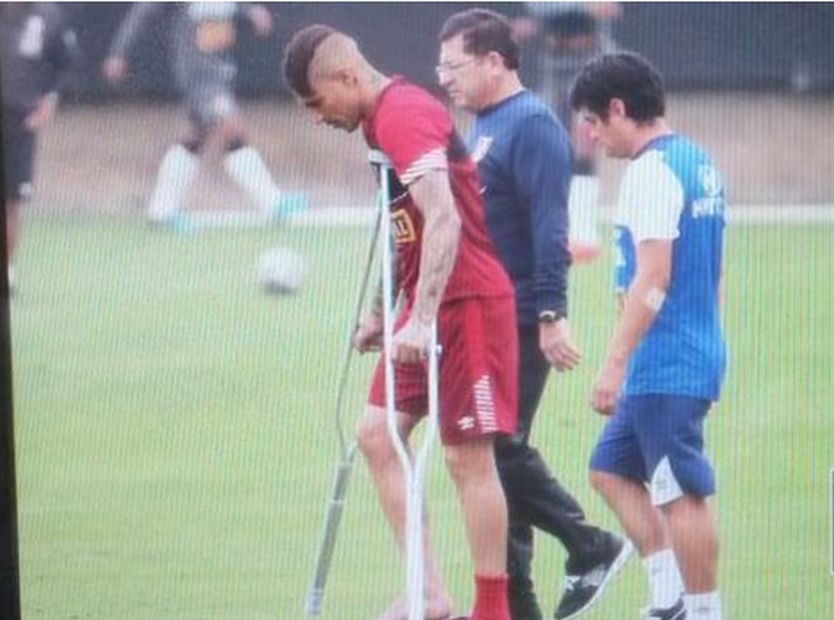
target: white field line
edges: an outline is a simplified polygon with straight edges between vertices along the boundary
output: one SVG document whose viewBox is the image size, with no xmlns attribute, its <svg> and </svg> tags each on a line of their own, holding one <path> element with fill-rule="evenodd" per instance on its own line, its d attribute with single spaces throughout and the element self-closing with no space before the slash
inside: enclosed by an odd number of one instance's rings
<svg viewBox="0 0 834 620">
<path fill-rule="evenodd" d="M 770 224 L 797 225 L 819 223 L 834 224 L 834 204 L 826 205 L 756 205 L 731 207 L 728 211 L 729 223 Z M 369 227 L 374 221 L 375 208 L 365 206 L 347 207 L 330 206 L 313 208 L 306 212 L 290 217 L 286 225 L 292 227 Z M 255 211 L 235 211 L 192 212 L 191 217 L 196 225 L 206 228 L 251 228 L 263 226 L 268 223 L 264 217 Z M 613 218 L 613 208 L 600 208 L 600 221 L 610 222 Z"/>
</svg>

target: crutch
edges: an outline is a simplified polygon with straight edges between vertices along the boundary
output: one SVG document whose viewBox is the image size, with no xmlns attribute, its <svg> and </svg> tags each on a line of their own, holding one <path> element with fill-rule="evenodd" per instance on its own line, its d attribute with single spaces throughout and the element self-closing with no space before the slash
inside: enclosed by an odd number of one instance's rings
<svg viewBox="0 0 834 620">
<path fill-rule="evenodd" d="M 342 361 L 337 389 L 335 411 L 335 421 L 340 451 L 340 459 L 336 469 L 330 499 L 328 504 L 313 578 L 307 596 L 305 608 L 306 615 L 315 617 L 321 614 L 325 586 L 335 545 L 337 532 L 343 510 L 349 481 L 358 445 L 352 435 L 346 431 L 343 418 L 345 392 L 354 349 L 352 341 L 352 336 L 361 319 L 366 300 L 369 278 L 375 255 L 383 211 L 380 209 L 370 236 L 366 264 L 362 277 L 351 324 L 347 347 Z"/>
<path fill-rule="evenodd" d="M 383 275 L 383 318 L 386 409 L 388 430 L 403 469 L 406 487 L 406 586 L 408 606 L 408 620 L 425 620 L 423 532 L 422 514 L 426 464 L 431 447 L 437 434 L 438 420 L 438 353 L 436 323 L 432 324 L 428 358 L 428 378 L 429 400 L 427 428 L 412 460 L 397 427 L 394 372 L 392 356 L 393 326 L 393 292 L 391 218 L 388 212 L 391 201 L 391 180 L 392 168 L 386 156 L 379 151 L 370 151 L 369 160 L 379 168 L 381 224 L 380 247 Z"/>
</svg>

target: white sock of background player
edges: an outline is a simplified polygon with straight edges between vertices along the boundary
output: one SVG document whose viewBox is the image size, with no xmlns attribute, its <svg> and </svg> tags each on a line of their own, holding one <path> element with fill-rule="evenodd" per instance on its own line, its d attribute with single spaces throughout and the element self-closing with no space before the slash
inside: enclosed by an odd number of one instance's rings
<svg viewBox="0 0 834 620">
<path fill-rule="evenodd" d="M 224 167 L 233 180 L 241 187 L 254 202 L 260 211 L 268 215 L 277 208 L 281 194 L 260 154 L 252 147 L 247 145 L 230 151 L 224 158 Z"/>
<path fill-rule="evenodd" d="M 197 173 L 199 162 L 199 158 L 181 144 L 177 144 L 170 147 L 161 161 L 157 175 L 156 182 L 147 210 L 147 216 L 149 220 L 159 222 L 167 220 L 181 211 L 183 207 L 184 199 Z"/>
</svg>

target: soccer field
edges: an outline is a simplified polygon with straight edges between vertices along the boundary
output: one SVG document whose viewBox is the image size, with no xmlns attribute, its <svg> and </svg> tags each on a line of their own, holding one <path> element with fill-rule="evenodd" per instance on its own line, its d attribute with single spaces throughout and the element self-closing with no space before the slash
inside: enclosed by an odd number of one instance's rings
<svg viewBox="0 0 834 620">
<path fill-rule="evenodd" d="M 17 268 L 21 288 L 11 307 L 23 615 L 27 618 L 70 619 L 301 619 L 337 453 L 333 414 L 336 381 L 365 254 L 366 230 L 320 228 L 209 230 L 188 238 L 147 229 L 136 218 L 34 214 L 28 218 Z M 790 620 L 834 617 L 829 471 L 834 465 L 834 225 L 777 226 L 735 225 L 728 230 L 726 265 L 726 326 L 732 359 L 722 403 L 709 415 L 707 442 L 718 472 L 722 587 L 726 618 Z M 613 527 L 614 519 L 586 483 L 586 461 L 603 422 L 586 404 L 614 319 L 608 256 L 592 265 L 572 269 L 571 324 L 585 355 L 580 370 L 552 376 L 538 419 L 534 440 L 565 483 L 580 498 L 591 519 Z M 362 463 L 357 461 L 325 599 L 325 619 L 369 620 L 397 594 L 405 577 Z M 470 565 L 457 503 L 437 449 L 432 460 L 429 495 L 437 552 L 452 593 L 463 612 L 472 599 Z M 282 244 L 306 256 L 309 277 L 300 295 L 278 298 L 259 292 L 254 270 L 260 253 Z M 587 619 L 635 619 L 646 600 L 645 576 L 634 559 Z M 538 535 L 535 575 L 544 609 L 552 612 L 562 575 L 563 550 L 554 540 Z M 372 360 L 364 359 L 354 367 L 349 403 L 359 413 Z"/>
</svg>

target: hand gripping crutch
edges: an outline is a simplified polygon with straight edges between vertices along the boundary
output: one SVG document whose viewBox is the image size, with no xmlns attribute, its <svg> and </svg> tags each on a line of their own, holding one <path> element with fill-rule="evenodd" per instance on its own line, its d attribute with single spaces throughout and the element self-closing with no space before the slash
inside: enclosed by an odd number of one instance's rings
<svg viewBox="0 0 834 620">
<path fill-rule="evenodd" d="M 393 261 L 390 213 L 392 168 L 386 156 L 378 151 L 370 151 L 369 160 L 379 168 L 381 223 L 381 256 L 383 276 L 383 318 L 386 409 L 388 430 L 403 469 L 406 487 L 406 586 L 408 605 L 408 620 L 425 620 L 423 537 L 423 524 L 422 517 L 426 462 L 432 445 L 437 434 L 438 420 L 438 354 L 436 322 L 432 325 L 428 356 L 428 381 L 429 399 L 427 428 L 412 460 L 397 427 L 394 372 L 392 356 L 393 346 Z"/>
<path fill-rule="evenodd" d="M 345 393 L 354 349 L 352 341 L 352 336 L 361 319 L 366 300 L 370 273 L 374 261 L 382 216 L 382 210 L 380 209 L 371 233 L 365 268 L 362 277 L 354 311 L 348 342 L 340 371 L 336 397 L 335 414 L 335 423 L 339 441 L 340 459 L 336 468 L 330 500 L 328 504 L 313 578 L 306 599 L 305 612 L 307 616 L 319 616 L 321 612 L 325 586 L 335 545 L 337 532 L 343 510 L 349 481 L 357 449 L 356 440 L 346 431 L 343 418 Z"/>
</svg>

